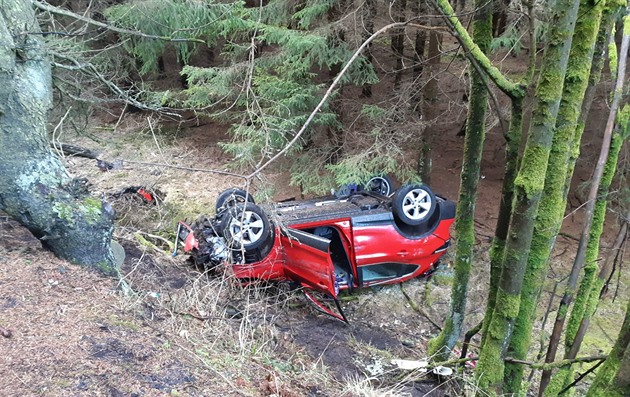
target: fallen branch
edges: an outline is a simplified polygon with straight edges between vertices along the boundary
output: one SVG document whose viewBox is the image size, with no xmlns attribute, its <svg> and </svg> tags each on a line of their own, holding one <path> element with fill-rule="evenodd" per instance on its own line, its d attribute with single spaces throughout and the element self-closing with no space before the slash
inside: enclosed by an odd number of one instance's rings
<svg viewBox="0 0 630 397">
<path fill-rule="evenodd" d="M 99 154 L 99 153 L 90 149 L 68 144 L 63 143 L 55 144 L 50 144 L 56 149 L 60 149 L 64 155 L 87 158 L 90 159 L 97 159 Z"/>
<path fill-rule="evenodd" d="M 530 361 L 522 360 L 515 359 L 507 356 L 504 360 L 506 362 L 525 365 L 529 366 L 535 369 L 550 370 L 556 368 L 560 368 L 576 363 L 586 363 L 596 361 L 603 361 L 608 357 L 605 355 L 600 355 L 598 356 L 589 356 L 572 359 L 565 359 L 560 361 L 548 363 L 535 363 Z"/>
<path fill-rule="evenodd" d="M 247 179 L 247 177 L 243 175 L 226 171 L 217 170 L 211 169 L 204 169 L 189 167 L 179 166 L 160 163 L 141 162 L 137 161 L 123 160 L 119 160 L 123 163 L 137 164 L 140 165 L 161 167 L 178 169 L 183 170 L 189 171 L 200 172 L 214 173 L 218 174 L 231 176 L 244 179 Z"/>
<path fill-rule="evenodd" d="M 416 304 L 406 292 L 404 289 L 402 284 L 399 284 L 400 286 L 401 291 L 407 300 L 412 309 L 423 316 L 424 317 L 435 327 L 440 331 L 442 331 L 442 330 L 441 326 L 434 321 L 426 312 L 426 311 L 417 305 Z"/>
</svg>

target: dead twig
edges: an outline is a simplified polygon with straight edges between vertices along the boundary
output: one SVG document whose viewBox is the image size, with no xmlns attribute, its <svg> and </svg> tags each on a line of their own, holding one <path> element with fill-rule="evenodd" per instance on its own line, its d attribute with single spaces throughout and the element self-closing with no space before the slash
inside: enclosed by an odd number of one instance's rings
<svg viewBox="0 0 630 397">
<path fill-rule="evenodd" d="M 67 144 L 63 143 L 59 143 L 55 144 L 51 143 L 51 146 L 56 149 L 61 151 L 64 155 L 69 156 L 82 157 L 90 159 L 97 159 L 99 153 L 90 149 L 74 145 Z"/>
</svg>

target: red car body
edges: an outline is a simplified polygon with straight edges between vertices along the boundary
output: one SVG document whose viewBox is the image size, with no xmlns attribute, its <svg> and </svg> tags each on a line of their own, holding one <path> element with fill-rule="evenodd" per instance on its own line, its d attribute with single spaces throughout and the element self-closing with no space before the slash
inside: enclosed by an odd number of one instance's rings
<svg viewBox="0 0 630 397">
<path fill-rule="evenodd" d="M 431 195 L 432 207 L 425 220 L 413 226 L 399 220 L 392 208 L 396 203 L 396 192 L 393 198 L 370 192 L 358 192 L 344 198 L 325 198 L 303 201 L 297 201 L 261 206 L 263 215 L 273 220 L 268 243 L 250 253 L 231 247 L 232 255 L 222 260 L 239 280 L 271 280 L 295 282 L 302 286 L 310 299 L 323 311 L 345 321 L 345 317 L 332 311 L 308 293 L 310 289 L 326 294 L 336 300 L 339 291 L 385 284 L 399 283 L 425 274 L 433 268 L 450 245 L 450 229 L 455 213 L 455 203 L 434 195 L 424 186 Z M 210 235 L 215 243 L 204 251 L 223 249 L 216 246 L 220 232 L 219 221 L 214 218 L 212 232 L 195 230 L 183 223 L 183 227 L 195 232 L 182 235 L 186 251 L 199 255 L 200 241 Z"/>
</svg>

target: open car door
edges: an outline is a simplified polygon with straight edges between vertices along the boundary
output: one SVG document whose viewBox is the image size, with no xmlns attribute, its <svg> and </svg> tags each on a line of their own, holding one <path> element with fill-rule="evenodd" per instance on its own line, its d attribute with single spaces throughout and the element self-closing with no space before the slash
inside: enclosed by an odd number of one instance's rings
<svg viewBox="0 0 630 397">
<path fill-rule="evenodd" d="M 334 268 L 329 251 L 330 240 L 304 231 L 289 228 L 282 231 L 281 239 L 284 255 L 284 270 L 286 277 L 300 284 L 304 289 L 305 295 L 315 306 L 318 310 L 347 323 L 347 319 L 343 313 L 337 297 L 339 290 L 339 286 L 334 273 Z M 338 313 L 328 306 L 324 300 L 317 299 L 312 291 L 323 294 L 331 298 Z"/>
</svg>

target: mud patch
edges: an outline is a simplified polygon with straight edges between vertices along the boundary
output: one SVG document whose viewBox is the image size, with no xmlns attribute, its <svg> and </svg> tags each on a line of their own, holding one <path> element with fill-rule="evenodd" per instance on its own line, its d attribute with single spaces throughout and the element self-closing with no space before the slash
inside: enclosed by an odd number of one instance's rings
<svg viewBox="0 0 630 397">
<path fill-rule="evenodd" d="M 140 345 L 129 346 L 120 340 L 115 338 L 98 339 L 91 337 L 84 337 L 84 340 L 92 346 L 89 349 L 91 358 L 106 360 L 112 360 L 122 362 L 145 361 L 152 356 L 151 354 L 144 351 L 144 347 Z"/>
<path fill-rule="evenodd" d="M 328 367 L 338 380 L 353 378 L 365 373 L 365 366 L 372 358 L 370 353 L 374 352 L 373 349 L 383 351 L 383 355 L 398 355 L 403 346 L 396 338 L 381 331 L 361 324 L 355 324 L 347 325 L 336 320 L 318 317 L 306 317 L 298 328 L 294 330 L 294 340 L 296 344 L 304 348 L 308 354 L 316 360 L 320 360 Z M 357 348 L 362 345 L 370 346 L 370 349 L 362 350 Z"/>
<path fill-rule="evenodd" d="M 160 291 L 183 288 L 186 284 L 188 279 L 187 276 L 192 269 L 186 269 L 157 263 L 153 257 L 154 253 L 150 252 L 144 251 L 134 244 L 128 241 L 122 241 L 120 242 L 124 249 L 126 254 L 124 262 L 120 271 L 128 276 L 124 277 L 134 290 L 153 293 L 159 293 Z"/>
</svg>

